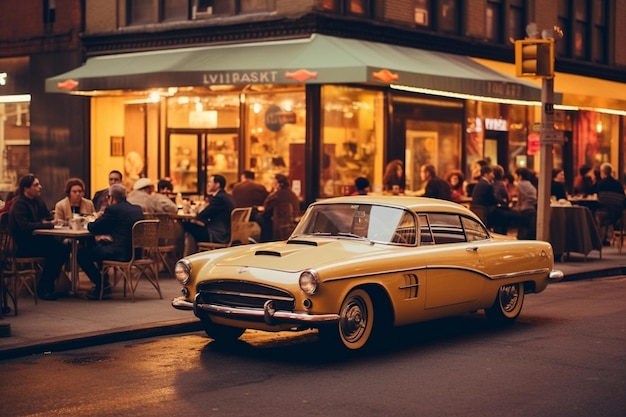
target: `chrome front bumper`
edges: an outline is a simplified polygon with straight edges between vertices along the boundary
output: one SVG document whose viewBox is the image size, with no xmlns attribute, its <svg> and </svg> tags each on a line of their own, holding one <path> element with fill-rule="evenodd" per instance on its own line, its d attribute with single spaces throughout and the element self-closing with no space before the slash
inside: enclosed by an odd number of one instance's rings
<svg viewBox="0 0 626 417">
<path fill-rule="evenodd" d="M 258 309 L 231 307 L 219 305 L 202 303 L 195 305 L 198 310 L 222 316 L 228 316 L 237 319 L 245 320 L 262 318 L 266 324 L 270 325 L 281 324 L 308 324 L 312 323 L 321 324 L 336 324 L 339 320 L 339 314 L 315 314 L 299 313 L 287 311 L 278 311 L 274 309 L 272 300 L 269 300 L 264 304 L 263 309 Z M 194 305 L 195 304 L 180 297 L 172 300 L 172 306 L 177 309 L 184 310 L 194 310 Z"/>
<path fill-rule="evenodd" d="M 558 270 L 552 270 L 549 275 L 549 282 L 556 282 L 561 280 L 564 278 L 564 274 L 562 271 Z"/>
</svg>

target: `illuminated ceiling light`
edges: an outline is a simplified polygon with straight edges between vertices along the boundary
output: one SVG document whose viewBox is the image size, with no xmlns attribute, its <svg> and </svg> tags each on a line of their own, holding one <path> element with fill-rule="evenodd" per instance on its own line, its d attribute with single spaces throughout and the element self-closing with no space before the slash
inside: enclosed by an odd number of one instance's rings
<svg viewBox="0 0 626 417">
<path fill-rule="evenodd" d="M 259 103 L 254 103 L 253 107 L 253 111 L 255 114 L 259 114 L 260 113 L 262 109 L 262 105 Z"/>
<path fill-rule="evenodd" d="M 196 102 L 195 107 L 196 111 L 200 112 L 203 111 L 203 105 L 200 101 Z"/>
<path fill-rule="evenodd" d="M 160 101 L 160 96 L 159 92 L 154 91 L 150 93 L 148 98 L 148 102 L 156 103 Z"/>
<path fill-rule="evenodd" d="M 30 102 L 31 100 L 31 95 L 29 94 L 22 94 L 18 95 L 10 95 L 0 96 L 0 103 L 11 103 L 26 102 Z"/>
</svg>

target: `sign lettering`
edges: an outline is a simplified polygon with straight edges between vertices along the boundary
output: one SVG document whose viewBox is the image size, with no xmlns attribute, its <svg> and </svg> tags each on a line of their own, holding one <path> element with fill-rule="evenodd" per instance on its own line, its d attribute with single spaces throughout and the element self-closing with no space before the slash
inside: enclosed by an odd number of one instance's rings
<svg viewBox="0 0 626 417">
<path fill-rule="evenodd" d="M 8 74 L 5 72 L 1 73 L 0 74 L 0 85 L 3 86 L 7 84 L 7 82 Z"/>
<path fill-rule="evenodd" d="M 487 130 L 500 131 L 506 131 L 508 130 L 507 125 L 507 120 L 503 119 L 487 118 L 485 118 L 485 127 Z"/>
<path fill-rule="evenodd" d="M 508 98 L 522 98 L 522 86 L 517 84 L 504 83 L 500 82 L 491 82 L 487 81 L 487 90 L 489 94 L 493 94 L 501 96 Z"/>
<path fill-rule="evenodd" d="M 277 81 L 278 71 L 228 71 L 230 72 L 207 73 L 203 75 L 203 84 L 208 85 L 233 84 L 246 84 L 253 83 L 258 84 L 269 83 L 273 83 Z"/>
</svg>

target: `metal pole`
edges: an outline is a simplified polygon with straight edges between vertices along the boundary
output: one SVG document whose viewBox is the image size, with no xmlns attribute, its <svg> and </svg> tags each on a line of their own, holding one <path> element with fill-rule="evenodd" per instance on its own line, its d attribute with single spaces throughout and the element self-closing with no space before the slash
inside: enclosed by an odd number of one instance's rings
<svg viewBox="0 0 626 417">
<path fill-rule="evenodd" d="M 538 196 L 537 209 L 537 240 L 549 241 L 550 207 L 551 176 L 553 160 L 552 151 L 555 138 L 554 125 L 553 105 L 554 91 L 554 82 L 553 78 L 543 78 L 542 83 L 542 114 L 540 136 L 540 166 Z"/>
</svg>

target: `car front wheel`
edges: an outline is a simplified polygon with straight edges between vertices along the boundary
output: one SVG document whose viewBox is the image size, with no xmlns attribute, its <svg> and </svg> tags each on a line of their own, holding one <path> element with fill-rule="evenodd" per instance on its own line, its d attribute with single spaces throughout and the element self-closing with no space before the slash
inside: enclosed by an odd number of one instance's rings
<svg viewBox="0 0 626 417">
<path fill-rule="evenodd" d="M 371 297 L 369 293 L 363 289 L 354 289 L 346 297 L 341 306 L 339 314 L 340 316 L 338 325 L 320 328 L 320 335 L 322 339 L 333 344 L 338 344 L 349 350 L 355 350 L 360 349 L 367 345 L 372 337 L 374 328 L 374 305 Z"/>
<path fill-rule="evenodd" d="M 505 324 L 515 321 L 519 315 L 521 311 L 524 299 L 524 283 L 515 283 L 513 284 L 505 285 L 500 287 L 493 305 L 485 311 L 488 318 L 498 324 Z"/>
<path fill-rule="evenodd" d="M 218 324 L 213 323 L 209 318 L 202 318 L 201 321 L 204 330 L 208 337 L 212 338 L 217 342 L 226 342 L 233 341 L 239 338 L 245 331 L 245 329 L 241 328 L 226 326 Z"/>
</svg>

